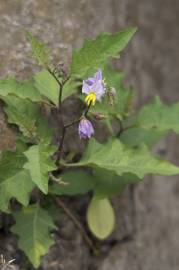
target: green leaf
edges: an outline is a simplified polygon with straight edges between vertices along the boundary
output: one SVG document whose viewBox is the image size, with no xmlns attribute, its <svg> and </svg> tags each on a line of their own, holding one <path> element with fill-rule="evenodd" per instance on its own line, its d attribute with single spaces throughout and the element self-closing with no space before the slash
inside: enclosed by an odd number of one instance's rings
<svg viewBox="0 0 179 270">
<path fill-rule="evenodd" d="M 134 175 L 124 174 L 123 176 L 119 176 L 112 172 L 102 169 L 94 169 L 93 172 L 88 173 L 90 172 L 79 170 L 64 173 L 60 176 L 59 180 L 65 182 L 67 185 L 63 185 L 55 183 L 49 187 L 49 192 L 53 194 L 61 195 L 65 195 L 72 196 L 80 194 L 84 194 L 92 190 L 95 195 L 95 197 L 102 198 L 115 196 L 120 194 L 128 183 L 136 182 L 140 180 Z"/>
<path fill-rule="evenodd" d="M 119 57 L 119 54 L 125 47 L 136 31 L 136 28 L 128 28 L 126 30 L 112 34 L 106 33 L 102 33 L 94 40 L 86 40 L 83 47 L 78 51 L 76 50 L 73 51 L 72 60 L 71 71 L 72 75 L 77 75 L 82 77 L 83 78 L 91 74 L 97 69 L 100 67 L 102 68 L 107 61 L 109 57 Z"/>
<path fill-rule="evenodd" d="M 30 192 L 31 192 L 34 187 L 34 185 L 30 178 L 28 171 L 23 169 L 23 166 L 26 161 L 26 157 L 21 154 L 23 153 L 15 152 L 8 151 L 4 153 L 3 154 L 0 161 L 0 209 L 5 212 L 9 212 L 9 202 L 11 198 L 16 198 L 20 203 L 24 205 L 28 205 Z"/>
<path fill-rule="evenodd" d="M 168 134 L 167 133 L 166 131 L 161 131 L 154 129 L 147 130 L 139 127 L 134 127 L 127 129 L 121 133 L 120 138 L 121 142 L 129 146 L 137 146 L 141 144 L 141 143 L 145 143 L 148 147 L 152 147 L 154 145 L 164 137 Z"/>
<path fill-rule="evenodd" d="M 48 181 L 49 179 L 48 172 L 52 171 L 56 169 L 56 167 L 54 163 L 50 157 L 54 152 L 54 147 L 41 143 L 42 144 L 32 146 L 26 151 L 24 153 L 27 158 L 28 162 L 24 164 L 24 168 L 28 170 L 32 180 L 39 188 L 40 190 L 46 194 L 48 193 Z"/>
<path fill-rule="evenodd" d="M 111 171 L 115 172 L 117 175 L 121 175 L 125 173 L 131 173 L 136 175 L 140 178 L 142 178 L 147 174 L 172 175 L 179 173 L 179 168 L 169 162 L 165 161 L 153 156 L 149 151 L 145 145 L 141 145 L 140 147 L 136 149 L 130 148 L 124 145 L 117 139 L 113 139 L 109 140 L 106 144 L 102 145 L 95 141 L 95 139 L 91 139 L 85 152 L 80 162 L 72 164 L 66 166 L 87 166 L 96 168 L 102 168 Z"/>
<path fill-rule="evenodd" d="M 42 95 L 46 97 L 56 105 L 58 105 L 59 88 L 58 84 L 51 74 L 45 69 L 43 69 L 43 70 L 39 72 L 34 75 L 35 85 L 38 90 L 41 94 Z"/>
<path fill-rule="evenodd" d="M 78 87 L 82 84 L 80 83 L 82 82 L 76 81 L 72 78 L 68 80 L 65 84 L 63 88 L 62 97 L 62 101 L 63 101 L 70 96 L 76 93 L 77 93 L 77 91 Z"/>
<path fill-rule="evenodd" d="M 66 185 L 60 185 L 55 183 L 50 187 L 49 188 L 49 192 L 54 194 L 61 195 L 71 195 L 84 194 L 91 190 L 92 190 L 93 187 L 92 176 L 84 171 L 74 171 L 72 172 L 67 172 L 61 175 L 59 179 L 66 183 L 68 184 Z"/>
<path fill-rule="evenodd" d="M 151 129 L 155 129 L 159 131 L 167 131 L 172 130 L 177 133 L 179 133 L 179 123 L 178 119 L 179 111 L 179 103 L 176 103 L 172 105 L 167 105 L 163 104 L 159 98 L 160 97 L 156 97 L 153 103 L 147 105 L 143 107 L 136 118 L 136 120 L 134 123 L 135 125 L 147 130 Z"/>
<path fill-rule="evenodd" d="M 134 91 L 130 88 L 129 89 L 125 89 L 123 82 L 123 74 L 119 72 L 114 70 L 111 68 L 107 66 L 106 65 L 103 71 L 103 76 L 105 79 L 106 84 L 107 83 L 108 87 L 114 87 L 116 91 L 116 94 L 114 98 L 114 104 L 112 105 L 110 104 L 109 99 L 107 95 L 104 96 L 101 102 L 96 103 L 95 106 L 91 107 L 90 112 L 95 113 L 100 113 L 105 117 L 111 119 L 115 117 L 121 119 L 128 115 L 130 111 L 133 104 L 134 95 Z"/>
<path fill-rule="evenodd" d="M 49 144 L 53 141 L 52 140 L 54 133 L 53 129 L 49 126 L 48 122 L 44 115 L 40 112 L 39 112 L 37 116 L 35 124 L 36 126 L 36 138 L 38 138 L 38 141 L 42 143 Z"/>
<path fill-rule="evenodd" d="M 34 204 L 27 207 L 24 207 L 21 211 L 17 212 L 14 216 L 16 223 L 11 229 L 11 231 L 19 236 L 18 245 L 19 248 L 24 251 L 28 258 L 36 269 L 40 264 L 40 258 L 47 253 L 50 247 L 54 244 L 54 240 L 50 237 L 49 231 L 56 229 L 54 224 L 50 215 L 38 205 Z"/>
<path fill-rule="evenodd" d="M 121 176 L 118 175 L 113 172 L 107 170 L 101 169 L 95 169 L 91 178 L 91 182 L 92 182 L 94 186 L 93 189 L 95 196 L 95 197 L 99 198 L 103 198 L 116 196 L 121 194 L 126 186 L 126 185 L 130 183 L 139 181 L 139 179 L 134 175 L 125 174 Z"/>
<path fill-rule="evenodd" d="M 54 78 L 46 69 L 43 70 L 39 72 L 34 75 L 35 85 L 38 90 L 41 94 L 42 95 L 46 97 L 56 105 L 58 105 L 59 93 L 59 86 L 57 82 Z M 71 79 L 70 80 L 69 79 L 65 85 L 64 84 L 62 95 L 62 101 L 66 99 L 68 97 L 73 94 L 77 91 L 77 87 L 79 83 Z"/>
<path fill-rule="evenodd" d="M 41 204 L 42 208 L 48 212 L 48 213 L 52 218 L 54 222 L 58 222 L 59 221 L 61 217 L 61 213 L 63 213 L 63 209 L 62 208 L 57 206 L 57 204 L 54 199 L 54 196 L 51 196 L 51 194 L 47 195 L 46 194 L 45 199 Z"/>
<path fill-rule="evenodd" d="M 11 94 L 16 96 L 22 99 L 28 99 L 34 102 L 38 102 L 43 101 L 43 100 L 39 91 L 35 88 L 33 80 L 19 81 L 14 78 L 10 77 L 9 78 L 1 80 L 0 81 L 0 96 L 6 97 L 6 96 Z"/>
<path fill-rule="evenodd" d="M 46 46 L 46 45 L 41 42 L 29 32 L 27 30 L 26 34 L 27 38 L 31 45 L 32 50 L 32 54 L 35 59 L 37 60 L 38 64 L 43 66 L 45 67 L 50 66 L 50 54 L 49 50 Z"/>
<path fill-rule="evenodd" d="M 24 99 L 24 100 L 14 96 L 9 95 L 7 96 L 2 98 L 6 105 L 4 109 L 5 112 L 8 118 L 9 123 L 18 125 L 21 132 L 33 142 L 34 140 L 50 142 L 52 138 L 53 134 L 52 130 L 48 125 L 47 121 L 41 113 L 39 105 L 30 101 L 31 100 Z"/>
<path fill-rule="evenodd" d="M 36 132 L 36 128 L 35 123 L 38 112 L 39 109 L 37 105 L 26 99 L 24 100 L 17 98 L 19 97 L 11 96 L 7 96 L 2 98 L 6 104 L 6 108 L 5 106 L 4 110 L 8 117 L 8 122 L 14 124 L 18 125 L 21 131 L 25 136 L 30 137 L 35 137 Z"/>
<path fill-rule="evenodd" d="M 88 225 L 92 233 L 98 238 L 102 240 L 108 237 L 112 232 L 114 228 L 115 224 L 115 215 L 114 211 L 110 202 L 107 198 L 103 199 L 99 199 L 95 197 L 94 196 L 90 203 L 87 212 L 87 219 Z"/>
</svg>

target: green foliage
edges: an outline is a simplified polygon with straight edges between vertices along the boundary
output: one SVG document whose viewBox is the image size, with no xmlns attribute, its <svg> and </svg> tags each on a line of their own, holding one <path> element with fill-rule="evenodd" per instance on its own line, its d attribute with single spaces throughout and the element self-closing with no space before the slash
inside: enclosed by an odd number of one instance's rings
<svg viewBox="0 0 179 270">
<path fill-rule="evenodd" d="M 43 100 L 40 93 L 35 87 L 33 81 L 34 80 L 30 80 L 20 81 L 16 80 L 15 78 L 9 77 L 10 78 L 0 80 L 0 96 L 5 97 L 8 95 L 14 95 L 22 99 L 28 99 L 34 102 L 38 102 L 43 101 Z"/>
<path fill-rule="evenodd" d="M 122 133 L 120 137 L 121 142 L 129 146 L 138 146 L 141 142 L 145 143 L 148 147 L 152 147 L 154 145 L 160 140 L 167 135 L 167 132 L 165 131 L 160 131 L 153 128 L 149 130 L 144 129 L 140 127 L 135 127 L 134 125 L 134 127 L 127 129 L 123 132 Z"/>
<path fill-rule="evenodd" d="M 179 102 L 172 105 L 167 105 L 162 103 L 159 97 L 156 97 L 153 103 L 146 105 L 141 109 L 139 113 L 132 121 L 121 135 L 120 140 L 124 143 L 130 146 L 136 146 L 140 144 L 141 141 L 150 147 L 157 143 L 160 139 L 164 137 L 172 130 L 177 133 L 179 133 L 179 125 L 177 116 L 179 112 Z"/>
<path fill-rule="evenodd" d="M 57 82 L 51 74 L 45 69 L 39 72 L 34 75 L 35 85 L 38 90 L 41 94 L 41 95 L 46 97 L 52 102 L 56 105 L 58 105 L 59 100 L 59 86 Z M 68 97 L 73 94 L 77 91 L 77 87 L 79 83 L 71 79 L 64 85 L 62 97 L 62 101 L 66 99 Z"/>
<path fill-rule="evenodd" d="M 107 61 L 109 57 L 115 57 L 115 58 L 119 57 L 119 53 L 123 50 L 130 40 L 136 31 L 136 28 L 128 28 L 126 30 L 112 34 L 106 33 L 102 33 L 94 40 L 86 40 L 83 47 L 79 50 L 75 50 L 73 51 L 72 60 L 71 71 L 72 75 L 76 75 L 81 77 L 84 78 L 91 74 L 97 69 L 104 66 Z"/>
<path fill-rule="evenodd" d="M 56 229 L 54 224 L 50 215 L 37 204 L 35 204 L 25 207 L 20 211 L 14 214 L 14 216 L 16 223 L 11 229 L 11 231 L 19 236 L 18 244 L 19 248 L 23 250 L 35 268 L 37 268 L 40 264 L 40 258 L 47 253 L 49 249 L 54 243 L 54 241 L 49 234 L 49 231 Z"/>
<path fill-rule="evenodd" d="M 57 200 L 56 196 L 73 196 L 87 193 L 93 196 L 87 211 L 87 222 L 92 233 L 99 239 L 104 239 L 110 235 L 114 227 L 115 221 L 115 215 L 109 198 L 121 194 L 127 184 L 138 182 L 147 174 L 155 174 L 168 175 L 179 174 L 179 167 L 176 166 L 153 155 L 149 150 L 155 143 L 171 131 L 179 133 L 179 102 L 172 105 L 165 105 L 157 97 L 154 102 L 143 107 L 136 116 L 130 116 L 135 95 L 132 88 L 124 86 L 123 74 L 112 69 L 108 64 L 109 58 L 117 58 L 132 37 L 137 28 L 129 28 L 123 31 L 111 34 L 105 33 L 100 34 L 95 40 L 86 41 L 82 49 L 73 51 L 70 74 L 65 74 L 59 69 L 58 78 L 53 76 L 49 52 L 45 45 L 38 41 L 31 33 L 27 32 L 27 37 L 31 44 L 33 55 L 43 69 L 35 74 L 31 80 L 20 81 L 13 78 L 0 80 L 0 97 L 3 103 L 8 122 L 19 127 L 16 131 L 17 139 L 14 151 L 8 151 L 1 153 L 0 166 L 0 210 L 5 212 L 21 209 L 13 215 L 16 222 L 11 231 L 19 236 L 18 243 L 19 248 L 23 250 L 35 268 L 40 265 L 40 259 L 49 249 L 54 242 L 48 232 L 56 228 L 52 220 L 56 220 L 62 208 L 56 206 Z M 70 150 L 71 140 L 68 145 L 68 139 L 72 133 L 66 132 L 68 128 L 80 122 L 83 117 L 91 118 L 95 115 L 96 117 L 93 123 L 96 139 L 103 140 L 96 130 L 97 118 L 102 119 L 110 129 L 105 143 L 101 144 L 91 138 L 87 145 L 82 143 L 85 148 L 84 152 L 77 148 L 74 152 Z M 97 69 L 101 69 L 106 83 L 106 91 L 104 91 L 104 81 L 97 77 L 90 78 L 90 91 L 93 91 L 94 83 L 105 92 L 100 103 L 97 98 L 95 106 L 79 106 L 80 113 L 77 119 L 75 114 L 73 123 L 71 117 L 71 110 L 66 106 L 73 103 L 63 102 L 69 97 L 80 97 L 82 80 L 92 76 Z M 85 129 L 92 129 L 88 121 L 82 121 Z M 116 121 L 120 123 L 121 131 L 117 130 Z M 17 203 L 23 204 L 23 208 L 17 207 Z M 51 124 L 47 122 L 55 116 Z M 99 94 L 97 88 L 93 94 Z M 82 100 L 87 96 L 83 95 Z M 53 145 L 55 141 L 57 145 Z"/>
<path fill-rule="evenodd" d="M 110 202 L 107 198 L 101 199 L 94 197 L 93 198 L 90 203 L 87 212 L 87 219 L 88 225 L 91 231 L 95 236 L 101 240 L 105 239 L 106 238 L 111 234 L 114 228 L 115 224 L 115 216 L 114 211 Z"/>
<path fill-rule="evenodd" d="M 5 112 L 7 114 L 9 123 L 18 125 L 20 130 L 25 136 L 30 137 L 35 137 L 36 131 L 35 120 L 36 122 L 36 117 L 38 113 L 38 106 L 27 99 L 22 101 L 22 100 L 17 97 L 5 96 L 7 97 L 3 97 L 4 102 L 6 103 Z"/>
<path fill-rule="evenodd" d="M 49 192 L 53 194 L 60 195 L 65 195 L 72 196 L 80 194 L 84 194 L 90 191 L 94 193 L 96 198 L 100 198 L 111 197 L 121 194 L 126 185 L 130 183 L 140 181 L 137 177 L 133 175 L 125 174 L 123 176 L 119 176 L 112 172 L 102 169 L 95 169 L 90 172 L 80 170 L 70 171 L 72 172 L 67 172 L 61 175 L 59 180 L 65 182 L 65 186 L 59 183 L 55 183 L 49 188 Z"/>
<path fill-rule="evenodd" d="M 44 114 L 40 111 L 39 111 L 36 117 L 35 126 L 36 124 L 36 135 L 37 141 L 42 143 L 49 144 L 52 142 L 52 139 L 54 135 L 54 131 L 49 125 L 47 119 L 46 119 Z"/>
<path fill-rule="evenodd" d="M 45 69 L 35 74 L 34 77 L 35 85 L 38 90 L 41 94 L 42 95 L 46 97 L 55 104 L 58 105 L 58 99 L 59 91 L 59 87 L 57 82 L 49 72 Z"/>
<path fill-rule="evenodd" d="M 49 192 L 59 195 L 71 195 L 84 194 L 93 189 L 93 187 L 92 176 L 84 171 L 75 171 L 71 172 L 67 172 L 61 175 L 59 180 L 60 180 L 66 183 L 66 185 L 61 185 L 56 183 L 51 186 Z"/>
<path fill-rule="evenodd" d="M 147 130 L 151 129 L 155 129 L 158 131 L 167 131 L 171 130 L 177 133 L 179 133 L 179 123 L 178 119 L 179 111 L 179 103 L 176 103 L 170 106 L 162 103 L 159 97 L 156 97 L 153 103 L 147 105 L 142 108 L 134 123 L 137 126 L 139 126 Z"/>
<path fill-rule="evenodd" d="M 24 205 L 28 205 L 30 193 L 34 187 L 34 185 L 30 178 L 30 176 L 27 170 L 23 169 L 23 166 L 26 161 L 26 159 L 24 155 L 23 155 L 18 151 L 14 152 L 8 151 L 4 153 L 3 154 L 0 161 L 0 210 L 7 212 L 9 211 L 9 202 L 12 198 L 16 198 L 20 203 Z"/>
<path fill-rule="evenodd" d="M 54 163 L 50 157 L 55 151 L 54 147 L 41 143 L 42 144 L 32 146 L 26 151 L 24 153 L 27 158 L 28 161 L 24 164 L 24 168 L 28 170 L 32 180 L 39 188 L 40 190 L 46 194 L 48 193 L 48 185 L 49 177 L 48 172 L 52 171 L 56 169 L 56 167 Z"/>
<path fill-rule="evenodd" d="M 15 96 L 13 96 L 7 95 L 9 96 L 2 97 L 2 98 L 6 105 L 4 109 L 5 113 L 7 114 L 8 120 L 9 123 L 18 125 L 20 130 L 24 135 L 32 140 L 41 141 L 46 140 L 51 141 L 52 135 L 52 130 L 49 128 L 46 120 L 42 114 L 38 105 L 38 104 L 34 103 L 27 99 L 23 100 Z"/>
<path fill-rule="evenodd" d="M 91 139 L 85 152 L 82 158 L 79 162 L 75 164 L 71 164 L 71 166 L 85 166 L 101 168 L 114 172 L 118 175 L 122 175 L 124 173 L 131 173 L 136 175 L 140 178 L 143 178 L 146 174 L 150 174 L 173 175 L 179 173 L 179 168 L 173 165 L 168 162 L 155 157 L 151 154 L 145 145 L 138 146 L 140 147 L 136 149 L 127 147 L 121 143 L 118 139 L 110 139 L 107 143 L 103 145 L 98 143 L 95 139 Z"/>
<path fill-rule="evenodd" d="M 121 176 L 120 176 L 115 173 L 114 172 L 103 169 L 95 169 L 93 173 L 93 178 L 91 179 L 93 183 L 93 191 L 94 193 L 96 198 L 100 198 L 113 197 L 121 194 L 126 186 L 126 185 L 130 183 L 139 181 L 139 180 L 135 175 L 129 174 L 124 174 Z"/>
<path fill-rule="evenodd" d="M 32 50 L 32 54 L 35 59 L 37 60 L 38 64 L 43 66 L 46 67 L 50 66 L 50 53 L 48 48 L 35 37 L 31 34 L 33 33 L 27 31 L 26 34 L 26 36 L 31 45 Z"/>
</svg>

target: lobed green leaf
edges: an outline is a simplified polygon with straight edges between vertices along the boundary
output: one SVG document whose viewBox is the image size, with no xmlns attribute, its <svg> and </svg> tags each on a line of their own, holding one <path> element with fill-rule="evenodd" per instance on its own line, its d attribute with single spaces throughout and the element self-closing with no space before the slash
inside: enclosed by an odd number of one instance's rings
<svg viewBox="0 0 179 270">
<path fill-rule="evenodd" d="M 102 33 L 94 40 L 86 40 L 83 47 L 79 50 L 74 50 L 72 55 L 71 74 L 74 75 L 81 76 L 79 77 L 85 78 L 96 71 L 100 66 L 102 68 L 110 57 L 119 57 L 119 53 L 123 50 L 136 31 L 136 28 L 131 28 L 112 34 L 106 33 Z"/>
<path fill-rule="evenodd" d="M 32 50 L 32 54 L 35 59 L 36 59 L 39 65 L 41 65 L 45 67 L 50 66 L 51 61 L 50 60 L 50 54 L 49 50 L 46 46 L 46 45 L 41 42 L 34 36 L 33 36 L 31 32 L 27 31 L 26 34 L 26 36 L 31 45 Z"/>
<path fill-rule="evenodd" d="M 179 174 L 179 168 L 169 162 L 165 161 L 153 156 L 145 145 L 141 145 L 138 149 L 128 147 L 123 144 L 117 139 L 113 139 L 109 140 L 106 144 L 102 145 L 98 143 L 95 139 L 91 139 L 85 152 L 82 158 L 78 163 L 71 164 L 68 166 L 87 166 L 96 168 L 100 168 L 115 172 L 117 175 L 121 175 L 125 173 L 131 173 L 136 175 L 140 178 L 143 178 L 146 174 L 169 175 Z"/>
<path fill-rule="evenodd" d="M 19 236 L 18 245 L 19 248 L 24 251 L 27 256 L 32 264 L 36 269 L 40 264 L 41 256 L 45 255 L 48 251 L 50 247 L 54 244 L 54 240 L 50 237 L 49 231 L 56 229 L 56 228 L 50 215 L 43 209 L 39 205 L 35 204 L 24 208 L 20 211 L 14 214 L 14 216 L 16 223 L 11 229 L 11 231 Z"/>
<path fill-rule="evenodd" d="M 26 151 L 24 153 L 27 158 L 28 161 L 24 164 L 24 168 L 28 170 L 32 180 L 39 188 L 40 190 L 46 194 L 48 193 L 48 185 L 49 177 L 48 173 L 51 171 L 55 170 L 56 168 L 55 164 L 50 157 L 55 151 L 54 147 L 52 146 L 47 145 L 43 143 L 38 144 L 40 145 L 34 145 L 32 146 Z"/>
<path fill-rule="evenodd" d="M 19 81 L 14 78 L 10 77 L 5 79 L 0 80 L 0 96 L 5 97 L 9 95 L 14 95 L 22 99 L 28 99 L 34 102 L 39 102 L 43 101 L 42 97 L 39 91 L 35 88 L 34 83 L 32 79 L 31 80 Z"/>
<path fill-rule="evenodd" d="M 121 142 L 122 142 L 127 145 L 132 147 L 140 145 L 142 143 L 146 144 L 148 147 L 152 147 L 154 145 L 164 137 L 168 134 L 166 133 L 168 132 L 164 131 L 157 130 L 154 128 L 147 130 L 140 127 L 135 127 L 134 125 L 134 127 L 127 129 L 123 132 L 121 133 L 120 138 Z"/>
<path fill-rule="evenodd" d="M 4 110 L 8 118 L 8 122 L 12 124 L 16 124 L 19 128 L 23 135 L 29 138 L 29 140 L 33 142 L 36 141 L 45 141 L 50 143 L 53 135 L 52 129 L 49 126 L 46 119 L 45 118 L 42 114 L 40 110 L 40 106 L 36 103 L 34 103 L 27 99 L 22 99 L 15 96 L 9 95 L 7 96 L 2 98 L 6 105 L 4 108 Z"/>
<path fill-rule="evenodd" d="M 25 156 L 17 151 L 16 152 L 8 151 L 3 153 L 0 162 L 0 209 L 5 212 L 9 212 L 9 203 L 12 198 L 16 198 L 20 203 L 24 205 L 28 205 L 30 193 L 34 187 L 35 186 L 31 180 L 30 176 L 27 170 L 23 169 L 23 166 L 26 161 L 26 160 Z"/>
<path fill-rule="evenodd" d="M 179 133 L 179 123 L 178 119 L 179 111 L 179 103 L 176 103 L 171 105 L 167 105 L 162 103 L 159 97 L 156 97 L 153 103 L 147 105 L 142 108 L 139 113 L 134 122 L 134 126 L 135 125 L 147 130 L 152 129 L 154 129 L 158 131 L 169 131 L 171 130 L 177 133 Z"/>
</svg>

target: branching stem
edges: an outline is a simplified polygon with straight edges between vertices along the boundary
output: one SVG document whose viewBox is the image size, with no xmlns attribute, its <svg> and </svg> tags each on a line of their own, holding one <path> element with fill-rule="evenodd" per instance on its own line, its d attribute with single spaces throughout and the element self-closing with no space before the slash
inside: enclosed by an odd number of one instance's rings
<svg viewBox="0 0 179 270">
<path fill-rule="evenodd" d="M 63 149 L 64 139 L 65 139 L 66 129 L 78 123 L 79 123 L 82 118 L 82 117 L 86 117 L 89 111 L 91 105 L 91 101 L 90 103 L 86 108 L 84 112 L 82 114 L 79 119 L 75 120 L 74 121 L 70 123 L 65 125 L 63 120 L 62 105 L 62 100 L 63 88 L 66 83 L 70 78 L 70 76 L 68 76 L 64 79 L 60 80 L 54 71 L 53 71 L 49 68 L 47 68 L 48 72 L 52 75 L 58 84 L 59 86 L 59 92 L 58 109 L 58 113 L 61 115 L 62 133 L 60 140 L 59 146 L 57 152 L 56 160 L 56 164 L 58 167 L 60 161 Z"/>
</svg>

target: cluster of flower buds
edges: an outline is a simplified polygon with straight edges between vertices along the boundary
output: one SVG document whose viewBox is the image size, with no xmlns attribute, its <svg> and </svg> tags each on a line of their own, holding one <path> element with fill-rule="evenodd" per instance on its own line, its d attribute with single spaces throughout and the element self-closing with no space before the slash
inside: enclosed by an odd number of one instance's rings
<svg viewBox="0 0 179 270">
<path fill-rule="evenodd" d="M 105 94 L 106 89 L 104 81 L 102 77 L 102 71 L 99 69 L 94 75 L 94 77 L 91 77 L 86 80 L 83 81 L 82 92 L 83 93 L 84 93 L 87 95 L 85 99 L 85 101 L 90 108 L 91 105 L 95 105 L 96 101 L 101 101 L 102 96 Z M 89 120 L 84 117 L 83 117 L 80 122 L 79 125 L 79 130 L 78 128 L 80 138 L 90 138 L 94 133 L 94 129 L 92 124 Z"/>
</svg>

